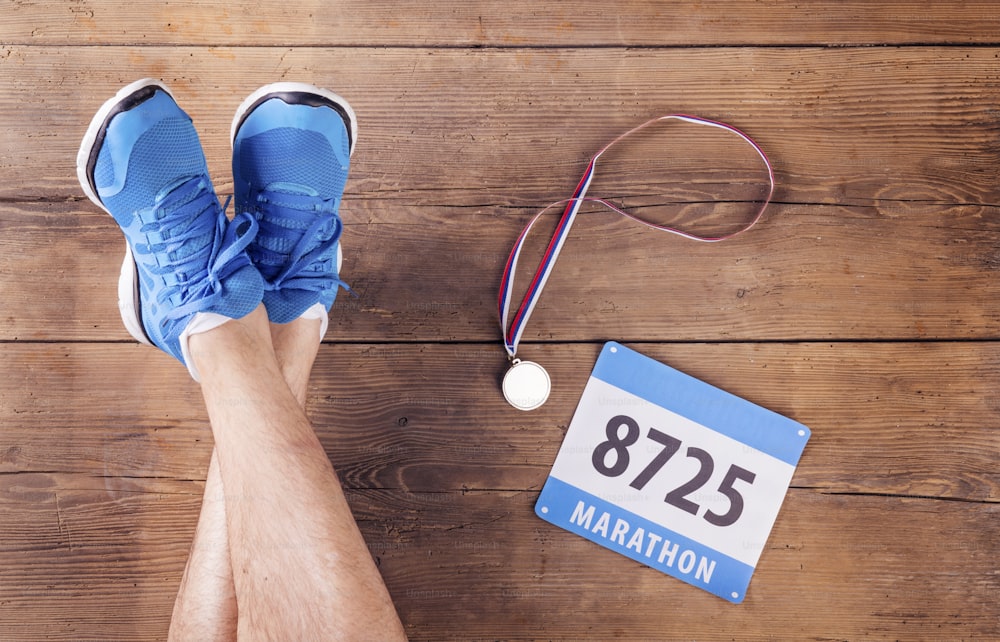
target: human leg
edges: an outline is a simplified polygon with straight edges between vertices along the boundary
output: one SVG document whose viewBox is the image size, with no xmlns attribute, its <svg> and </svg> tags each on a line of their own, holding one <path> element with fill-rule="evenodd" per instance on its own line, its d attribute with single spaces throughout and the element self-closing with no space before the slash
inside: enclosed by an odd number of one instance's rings
<svg viewBox="0 0 1000 642">
<path fill-rule="evenodd" d="M 283 378 L 301 407 L 305 410 L 310 376 L 320 344 L 319 335 L 321 320 L 301 318 L 286 324 L 277 324 L 271 323 L 269 327 L 275 356 L 282 374 Z"/>
<path fill-rule="evenodd" d="M 226 520 L 225 493 L 219 469 L 217 452 L 213 449 L 205 484 L 204 497 L 198 523 L 175 603 L 170 625 L 169 640 L 180 642 L 196 639 L 214 642 L 226 642 L 237 638 L 237 606 Z M 301 408 L 305 409 L 309 378 L 319 345 L 321 323 L 320 319 L 300 318 L 285 324 L 269 324 L 273 348 L 282 376 Z"/>
<path fill-rule="evenodd" d="M 193 339 L 195 361 L 230 360 L 222 370 L 248 372 L 240 360 L 248 345 L 270 338 L 272 359 L 266 364 L 273 385 L 279 377 L 287 383 L 281 415 L 290 417 L 289 394 L 300 409 L 296 419 L 275 432 L 273 426 L 260 433 L 257 446 L 275 448 L 284 455 L 269 462 L 272 466 L 256 467 L 250 482 L 258 484 L 270 474 L 269 484 L 291 483 L 306 503 L 298 510 L 287 501 L 269 508 L 303 516 L 293 533 L 279 533 L 278 542 L 290 542 L 286 549 L 301 568 L 287 594 L 296 600 L 294 590 L 327 595 L 331 600 L 319 600 L 330 608 L 309 622 L 298 621 L 304 632 L 332 639 L 399 639 L 403 630 L 344 498 L 331 465 L 302 411 L 309 375 L 339 286 L 341 222 L 338 213 L 357 130 L 353 109 L 335 93 L 299 83 L 277 83 L 257 90 L 239 107 L 232 126 L 234 191 L 237 213 L 251 213 L 260 224 L 260 232 L 247 250 L 265 279 L 264 305 L 271 324 L 267 338 L 258 326 L 254 336 L 233 334 L 241 324 Z M 247 405 L 217 403 L 220 392 L 207 377 L 203 388 L 210 410 L 220 417 L 213 420 L 227 492 L 232 553 L 240 613 L 240 631 L 265 632 L 283 610 L 270 603 L 251 603 L 269 569 L 240 566 L 261 542 L 279 545 L 258 527 L 273 521 L 243 522 L 237 502 L 245 503 L 246 492 L 231 489 L 226 428 Z M 245 449 L 250 443 L 245 426 L 233 446 Z M 267 413 L 256 408 L 252 415 L 267 424 Z M 269 385 L 271 403 L 278 403 L 276 386 Z M 259 385 L 267 376 L 258 372 L 252 380 Z M 288 528 L 292 520 L 278 520 L 278 524 Z M 293 461 L 294 473 L 282 469 Z M 246 540 L 241 546 L 236 535 L 241 532 Z M 322 624 L 333 627 L 319 633 Z"/>
<path fill-rule="evenodd" d="M 405 636 L 387 592 L 353 518 L 329 459 L 291 390 L 286 385 L 276 358 L 263 309 L 191 338 L 190 351 L 202 378 L 202 389 L 212 423 L 226 495 L 226 512 L 239 615 L 238 622 L 241 639 L 394 640 Z"/>
<path fill-rule="evenodd" d="M 219 469 L 217 452 L 213 449 L 206 479 L 204 497 L 193 541 L 175 602 L 171 619 L 168 640 L 179 642 L 202 639 L 206 642 L 225 642 L 237 639 L 237 604 L 231 564 L 225 505 L 225 494 Z"/>
<path fill-rule="evenodd" d="M 185 363 L 185 335 L 193 324 L 206 328 L 246 314 L 258 306 L 263 295 L 263 281 L 244 250 L 256 228 L 256 221 L 244 214 L 230 223 L 223 214 L 210 180 L 198 137 L 188 116 L 177 105 L 168 89 L 156 80 L 144 79 L 126 86 L 98 110 L 84 136 L 77 159 L 78 178 L 87 197 L 114 217 L 126 237 L 126 252 L 118 282 L 119 307 L 125 328 L 140 342 L 155 345 Z M 180 611 L 192 615 L 186 622 L 198 622 L 198 629 L 175 628 L 176 639 L 231 639 L 235 629 L 235 606 L 225 538 L 224 503 L 217 464 L 213 458 L 206 482 L 206 496 L 198 530 L 199 545 L 189 561 Z"/>
<path fill-rule="evenodd" d="M 262 452 L 282 452 L 282 443 L 304 454 L 291 458 L 304 464 L 304 491 L 292 483 L 290 490 L 315 496 L 316 482 L 333 482 L 336 491 L 319 510 L 318 523 L 347 520 L 326 536 L 312 527 L 302 531 L 303 545 L 291 549 L 309 556 L 340 561 L 328 588 L 322 571 L 310 580 L 295 572 L 304 566 L 293 564 L 290 576 L 280 562 L 284 548 L 259 544 L 273 531 L 268 521 L 255 518 L 255 510 L 246 510 L 246 493 L 237 496 L 236 516 L 227 516 L 234 554 L 248 578 L 238 577 L 234 583 L 241 595 L 259 588 L 259 573 L 246 567 L 263 555 L 263 567 L 278 570 L 271 583 L 282 595 L 311 593 L 360 597 L 337 612 L 348 620 L 333 623 L 327 633 L 320 633 L 308 600 L 284 601 L 293 607 L 269 618 L 266 596 L 252 594 L 241 601 L 252 613 L 240 619 L 240 630 L 251 636 L 262 634 L 258 622 L 284 637 L 297 630 L 308 640 L 311 630 L 324 640 L 346 635 L 363 639 L 358 624 L 370 615 L 382 624 L 366 627 L 366 632 L 381 638 L 379 626 L 387 627 L 384 638 L 403 632 L 336 482 L 336 478 L 315 437 L 295 399 L 304 399 L 305 378 L 298 377 L 300 393 L 294 394 L 280 379 L 281 368 L 260 330 L 262 281 L 243 249 L 255 234 L 256 220 L 239 211 L 232 224 L 225 220 L 207 175 L 204 158 L 188 117 L 177 107 L 166 88 L 154 81 L 141 81 L 126 88 L 99 110 L 86 134 L 78 158 L 78 174 L 87 197 L 114 216 L 128 240 L 119 286 L 119 304 L 126 327 L 137 340 L 158 346 L 184 363 L 197 380 L 196 363 L 215 365 L 253 356 L 259 358 L 261 379 L 270 385 L 256 390 L 266 402 L 254 418 L 265 417 L 264 425 L 287 421 L 290 428 L 278 429 L 277 448 Z M 303 301 L 299 291 L 319 291 L 318 305 L 329 307 L 335 287 L 316 288 L 294 277 L 331 263 L 340 225 L 339 218 L 308 229 L 315 239 L 291 249 L 303 261 L 277 275 L 293 295 L 280 300 L 294 307 Z M 218 417 L 222 426 L 253 404 L 227 398 L 217 367 L 204 387 L 211 417 Z M 253 460 L 223 455 L 210 470 L 234 477 L 237 489 L 264 490 L 241 485 Z M 282 587 L 295 578 L 307 591 L 282 591 Z M 317 211 L 336 212 L 336 202 L 327 199 Z M 197 360 L 191 356 L 189 339 L 194 338 L 200 352 Z M 232 444 L 231 431 L 222 427 L 214 432 L 229 435 L 219 441 Z M 271 505 L 283 503 L 273 495 L 262 498 Z M 252 345 L 251 353 L 230 348 Z M 295 514 L 311 505 L 299 502 Z M 305 200 L 292 198 L 293 210 Z M 281 492 L 290 486 L 275 484 Z M 245 551 L 257 552 L 251 560 Z"/>
<path fill-rule="evenodd" d="M 217 460 L 236 472 L 214 486 L 227 489 L 225 509 L 209 487 L 186 579 L 178 600 L 170 634 L 176 639 L 210 639 L 209 631 L 220 636 L 214 639 L 234 639 L 232 627 L 238 622 L 240 639 L 394 640 L 404 637 L 400 623 L 327 458 L 300 406 L 306 391 L 305 360 L 291 355 L 316 355 L 311 345 L 318 346 L 317 320 L 302 320 L 274 327 L 278 347 L 272 352 L 289 356 L 284 363 L 269 358 L 264 374 L 253 371 L 270 339 L 261 322 L 237 334 L 235 323 L 191 337 L 191 351 L 202 377 L 206 402 L 219 445 L 208 475 L 212 478 Z M 234 585 L 226 551 L 237 569 L 235 601 L 220 599 Z M 233 538 L 227 549 L 226 529 L 219 529 L 218 517 L 228 515 Z M 297 382 L 298 396 L 283 385 L 285 371 Z M 264 315 L 259 311 L 240 321 L 240 326 Z M 238 620 L 231 609 L 239 604 Z"/>
<path fill-rule="evenodd" d="M 237 607 L 226 521 L 225 494 L 219 469 L 217 452 L 213 449 L 206 480 L 203 502 L 195 534 L 174 607 L 168 639 L 180 642 L 196 639 L 214 642 L 235 641 L 237 632 Z M 317 319 L 298 319 L 286 324 L 271 324 L 270 329 L 273 347 L 282 375 L 300 406 L 304 409 L 310 372 L 319 346 L 318 336 L 321 322 Z"/>
</svg>

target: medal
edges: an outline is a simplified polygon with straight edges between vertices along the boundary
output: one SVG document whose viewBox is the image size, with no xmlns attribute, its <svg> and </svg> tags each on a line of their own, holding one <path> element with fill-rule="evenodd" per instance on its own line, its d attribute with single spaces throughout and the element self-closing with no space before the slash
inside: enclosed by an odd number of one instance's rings
<svg viewBox="0 0 1000 642">
<path fill-rule="evenodd" d="M 648 227 L 700 242 L 718 242 L 731 238 L 752 228 L 761 218 L 774 193 L 774 176 L 772 166 L 761 148 L 745 134 L 731 126 L 720 122 L 679 114 L 671 114 L 652 119 L 626 132 L 608 144 L 592 157 L 572 197 L 549 205 L 536 214 L 521 232 L 505 264 L 498 301 L 498 310 L 505 348 L 512 365 L 502 380 L 503 395 L 514 408 L 527 411 L 541 406 L 547 399 L 552 386 L 547 372 L 539 364 L 518 359 L 516 355 L 521 336 L 560 253 L 580 207 L 585 202 L 599 203 L 619 214 Z M 769 189 L 756 214 L 744 227 L 731 233 L 719 236 L 701 236 L 641 219 L 605 199 L 585 196 L 593 177 L 597 160 L 611 147 L 626 137 L 664 120 L 675 120 L 717 128 L 733 133 L 749 144 L 757 153 L 766 167 L 769 183 Z M 528 233 L 541 216 L 554 207 L 562 204 L 565 208 L 521 303 L 508 324 L 512 298 L 512 287 L 520 253 Z"/>
<path fill-rule="evenodd" d="M 502 389 L 504 396 L 510 405 L 519 410 L 528 411 L 538 408 L 547 400 L 551 389 L 550 377 L 543 367 L 534 362 L 513 358 L 511 366 L 505 375 L 502 382 Z"/>
</svg>

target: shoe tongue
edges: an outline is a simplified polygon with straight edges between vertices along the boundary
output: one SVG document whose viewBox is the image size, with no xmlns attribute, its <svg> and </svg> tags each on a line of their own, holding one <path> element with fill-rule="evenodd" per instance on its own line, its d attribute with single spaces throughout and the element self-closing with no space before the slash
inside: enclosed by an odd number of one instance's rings
<svg viewBox="0 0 1000 642">
<path fill-rule="evenodd" d="M 257 265 L 265 279 L 272 279 L 329 239 L 336 227 L 335 217 L 327 217 L 323 199 L 317 190 L 298 183 L 277 181 L 268 184 L 262 195 L 268 201 L 268 210 L 259 233 L 254 242 L 264 251 Z M 298 247 L 308 232 L 309 236 L 304 247 Z M 322 222 L 322 226 L 317 229 L 313 226 Z"/>
<path fill-rule="evenodd" d="M 161 189 L 154 198 L 157 206 L 172 210 L 191 202 L 201 194 L 205 186 L 204 177 L 196 176 L 181 176 Z"/>
<path fill-rule="evenodd" d="M 207 185 L 206 179 L 200 176 L 189 176 L 179 178 L 162 189 L 156 198 L 159 209 L 157 216 L 161 219 L 170 214 L 174 214 L 188 206 L 196 208 L 199 212 L 205 210 L 206 204 L 194 202 L 203 199 Z M 214 228 L 208 228 L 205 234 L 198 235 L 185 240 L 181 246 L 174 249 L 170 254 L 171 261 L 180 261 L 202 250 L 214 237 Z M 192 211 L 191 215 L 182 215 L 178 223 L 161 231 L 164 241 L 184 232 L 197 213 Z M 211 198 L 215 199 L 214 193 Z"/>
<path fill-rule="evenodd" d="M 286 182 L 275 182 L 268 185 L 266 191 L 282 194 L 287 194 L 314 197 L 319 197 L 319 194 L 316 190 L 304 185 Z"/>
<path fill-rule="evenodd" d="M 173 260 L 178 261 L 182 260 L 200 251 L 211 242 L 214 235 L 211 232 L 206 234 L 197 236 L 184 242 L 182 246 L 174 251 L 171 255 Z"/>
</svg>

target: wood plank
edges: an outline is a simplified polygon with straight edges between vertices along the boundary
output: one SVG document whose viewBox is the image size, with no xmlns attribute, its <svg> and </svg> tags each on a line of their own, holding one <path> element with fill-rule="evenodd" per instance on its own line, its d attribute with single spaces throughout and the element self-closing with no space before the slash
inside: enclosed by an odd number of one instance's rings
<svg viewBox="0 0 1000 642">
<path fill-rule="evenodd" d="M 991 342 L 776 344 L 639 344 L 636 348 L 656 359 L 809 426 L 814 432 L 792 484 L 834 493 L 874 493 L 998 502 L 1000 498 L 1000 434 L 992 428 L 1000 419 L 1000 401 L 992 384 L 1000 374 L 1000 361 Z M 592 344 L 531 346 L 524 354 L 547 366 L 554 380 L 553 398 L 537 412 L 515 412 L 502 400 L 497 383 L 506 363 L 500 346 L 489 344 L 330 344 L 323 346 L 314 371 L 308 407 L 322 441 L 348 489 L 386 488 L 415 493 L 473 490 L 538 491 L 548 472 L 600 347 Z M 197 388 L 178 364 L 149 348 L 119 344 L 7 344 L 0 348 L 7 375 L 0 383 L 0 473 L 64 471 L 105 479 L 159 478 L 203 481 L 212 441 Z"/>
<path fill-rule="evenodd" d="M 1000 367 L 993 343 L 839 343 L 835 344 L 643 344 L 635 347 L 649 356 L 809 426 L 814 433 L 793 484 L 827 491 L 921 495 L 995 501 L 1000 500 L 1000 472 L 996 467 L 1000 437 L 994 429 L 1000 407 L 992 385 Z M 549 469 L 598 353 L 600 345 L 533 345 L 524 355 L 546 365 L 555 383 L 551 399 L 542 409 L 528 414 L 509 409 L 496 388 L 506 364 L 494 344 L 464 346 L 333 346 L 324 349 L 315 369 L 309 409 L 334 462 L 349 485 L 431 490 L 439 488 L 538 489 Z M 370 427 L 363 438 L 358 427 Z"/>
<path fill-rule="evenodd" d="M 554 630 L 563 639 L 755 639 L 923 639 L 943 635 L 954 638 L 993 638 L 1000 634 L 994 597 L 999 582 L 992 562 L 998 546 L 991 534 L 1000 519 L 1000 507 L 994 504 L 947 503 L 889 498 L 848 498 L 806 491 L 791 491 L 750 586 L 747 601 L 738 608 L 539 521 L 531 513 L 534 495 L 499 496 L 487 508 L 477 494 L 437 500 L 429 510 L 410 515 L 395 496 L 385 495 L 386 503 L 371 499 L 371 518 L 391 513 L 388 541 L 368 540 L 384 552 L 378 555 L 381 569 L 413 639 L 498 639 L 551 638 Z M 427 512 L 455 522 L 435 526 Z"/>
<path fill-rule="evenodd" d="M 1000 202 L 995 166 L 998 80 L 995 47 L 616 49 L 493 50 L 320 48 L 306 49 L 163 47 L 9 47 L 0 61 L 0 117 L 7 131 L 0 143 L 0 165 L 6 176 L 0 195 L 5 200 L 80 199 L 74 164 L 79 141 L 96 108 L 124 83 L 149 74 L 168 81 L 199 127 L 219 190 L 230 191 L 228 134 L 231 115 L 242 98 L 263 83 L 284 79 L 306 80 L 332 87 L 350 99 L 360 118 L 360 142 L 353 163 L 352 199 L 370 202 L 379 220 L 397 221 L 401 205 L 464 206 L 500 214 L 508 205 L 531 210 L 569 195 L 590 156 L 615 136 L 652 117 L 671 112 L 684 112 L 727 121 L 748 131 L 774 159 L 778 182 L 778 202 L 863 205 L 879 216 L 903 217 L 945 204 L 991 205 Z M 754 189 L 763 179 L 758 165 L 748 154 L 737 155 L 729 138 L 723 148 L 698 143 L 706 132 L 682 126 L 668 130 L 676 145 L 655 158 L 652 171 L 617 170 L 625 194 L 682 185 L 666 193 L 665 202 L 732 197 L 721 185 L 732 181 L 744 187 L 752 167 Z M 614 183 L 614 165 L 601 165 L 604 178 Z"/>
<path fill-rule="evenodd" d="M 525 341 L 594 341 L 609 337 L 630 341 L 946 339 L 994 339 L 1000 326 L 1000 297 L 989 295 L 995 290 L 1000 226 L 994 207 L 939 206 L 920 214 L 884 215 L 863 207 L 774 205 L 760 225 L 746 235 L 720 244 L 699 244 L 646 229 L 607 212 L 582 215 L 524 334 Z M 500 333 L 495 298 L 507 253 L 527 219 L 524 209 L 498 216 L 483 209 L 457 214 L 453 209 L 399 205 L 391 207 L 399 222 L 367 219 L 384 216 L 384 204 L 345 202 L 345 275 L 358 297 L 342 294 L 334 307 L 331 341 L 495 341 Z M 111 218 L 93 206 L 58 202 L 54 203 L 0 203 L 4 232 L 0 237 L 0 339 L 129 341 L 116 309 L 116 286 L 124 241 Z M 518 292 L 542 253 L 543 232 L 534 234 L 525 250 Z"/>
<path fill-rule="evenodd" d="M 679 46 L 718 44 L 819 44 L 842 45 L 924 43 L 995 43 L 1000 21 L 992 3 L 955 1 L 924 3 L 897 1 L 873 3 L 859 0 L 800 3 L 781 1 L 762 3 L 749 0 L 730 0 L 708 3 L 682 2 L 618 2 L 609 16 L 607 3 L 586 0 L 541 4 L 522 0 L 500 3 L 483 0 L 454 3 L 409 3 L 345 1 L 333 7 L 317 2 L 288 4 L 272 0 L 257 1 L 233 0 L 221 5 L 194 1 L 109 3 L 96 0 L 75 0 L 71 3 L 17 1 L 7 5 L 0 31 L 0 42 L 21 44 L 136 45 L 165 44 L 315 46 L 319 45 L 424 46 L 576 46 L 580 45 Z"/>
<path fill-rule="evenodd" d="M 113 290 L 123 243 L 110 219 L 82 198 L 73 167 L 78 142 L 95 108 L 123 84 L 149 74 L 166 80 L 196 120 L 220 194 L 230 193 L 228 119 L 242 97 L 264 83 L 282 79 L 313 81 L 347 95 L 361 117 L 361 137 L 344 206 L 347 277 L 360 297 L 341 297 L 313 379 L 308 408 L 412 639 L 998 639 L 1000 461 L 996 281 L 1000 191 L 997 175 L 1000 17 L 993 2 L 725 1 L 706 3 L 604 2 L 336 3 L 280 3 L 270 0 L 131 2 L 17 0 L 4 6 L 0 34 L 0 367 L 0 640 L 163 640 L 198 511 L 212 440 L 198 388 L 171 358 L 131 342 L 118 321 Z M 805 423 L 814 431 L 744 604 L 736 607 L 537 520 L 531 511 L 601 344 L 607 337 L 625 341 L 654 358 Z M 602 213 L 583 215 L 526 335 L 522 356 L 544 362 L 557 386 L 548 405 L 530 414 L 511 410 L 497 392 L 504 365 L 494 305 L 501 265 L 522 224 L 542 205 L 568 195 L 590 155 L 615 135 L 665 112 L 687 112 L 730 122 L 749 132 L 773 158 L 778 202 L 750 235 L 710 247 L 658 235 Z M 718 132 L 671 125 L 605 156 L 590 194 L 612 197 L 654 219 L 712 232 L 732 226 L 761 194 L 762 169 L 746 147 Z"/>
<path fill-rule="evenodd" d="M 0 582 L 0 640 L 56 639 L 148 640 L 165 639 L 173 603 L 197 519 L 203 484 L 143 478 L 99 477 L 59 472 L 0 474 Z"/>
<path fill-rule="evenodd" d="M 1000 521 L 1000 505 L 886 497 L 850 497 L 803 489 L 791 490 L 754 576 L 746 602 L 739 608 L 537 520 L 531 509 L 538 493 L 485 491 L 416 492 L 372 489 L 348 491 L 348 498 L 412 640 L 550 638 L 553 631 L 571 639 L 709 639 L 737 630 L 741 638 L 826 639 L 930 639 L 943 634 L 951 639 L 992 638 L 999 634 L 994 598 L 1000 582 L 993 568 L 1000 544 L 993 535 Z M 16 473 L 0 475 L 0 505 L 6 518 L 0 524 L 0 635 L 3 639 L 110 640 L 163 639 L 198 508 L 198 486 L 192 483 L 136 478 L 129 493 L 108 492 L 87 475 Z"/>
</svg>

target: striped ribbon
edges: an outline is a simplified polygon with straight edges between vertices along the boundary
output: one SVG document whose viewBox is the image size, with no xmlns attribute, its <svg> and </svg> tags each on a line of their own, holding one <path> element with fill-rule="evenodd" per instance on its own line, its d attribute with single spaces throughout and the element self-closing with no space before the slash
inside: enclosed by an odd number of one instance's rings
<svg viewBox="0 0 1000 642">
<path fill-rule="evenodd" d="M 526 325 L 557 260 L 580 208 L 584 202 L 599 203 L 623 216 L 651 228 L 681 236 L 688 239 L 704 242 L 719 242 L 736 236 L 752 228 L 761 218 L 773 195 L 775 184 L 772 166 L 762 149 L 748 136 L 736 128 L 724 123 L 682 114 L 669 114 L 650 120 L 626 132 L 609 143 L 592 157 L 572 197 L 550 204 L 536 214 L 521 232 L 509 256 L 504 269 L 498 301 L 499 316 L 506 350 L 509 356 L 513 360 Z M 625 138 L 656 123 L 668 120 L 675 120 L 718 128 L 735 134 L 752 146 L 766 166 L 769 183 L 768 192 L 759 209 L 751 221 L 743 227 L 731 233 L 719 236 L 700 236 L 671 227 L 655 224 L 637 217 L 603 198 L 588 197 L 586 194 L 594 176 L 597 161 L 606 151 Z M 513 283 L 521 251 L 528 234 L 540 217 L 553 208 L 563 204 L 565 208 L 521 303 L 509 323 Z"/>
</svg>

